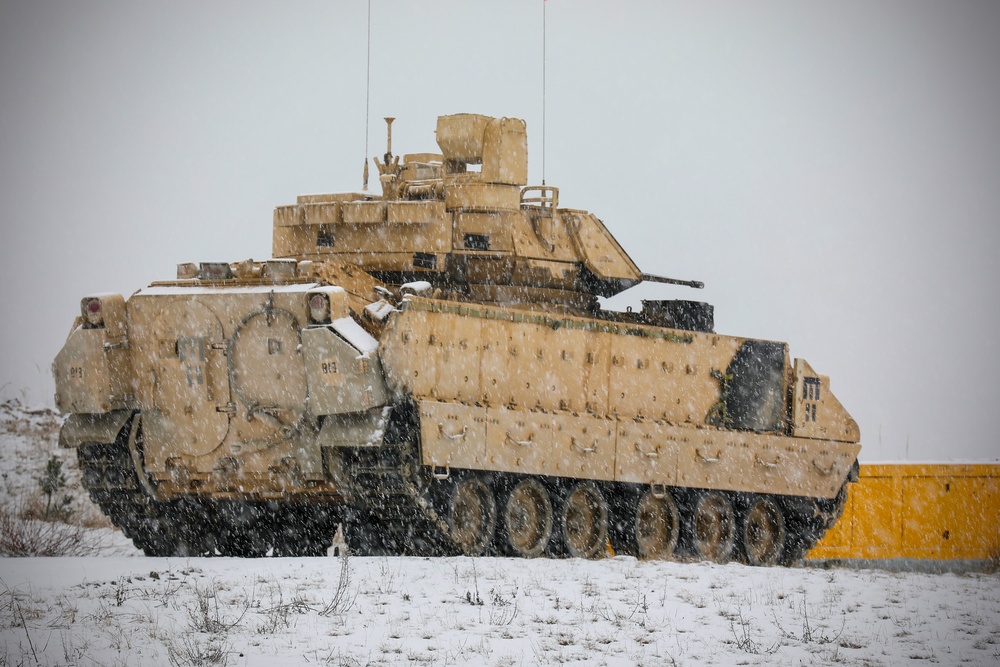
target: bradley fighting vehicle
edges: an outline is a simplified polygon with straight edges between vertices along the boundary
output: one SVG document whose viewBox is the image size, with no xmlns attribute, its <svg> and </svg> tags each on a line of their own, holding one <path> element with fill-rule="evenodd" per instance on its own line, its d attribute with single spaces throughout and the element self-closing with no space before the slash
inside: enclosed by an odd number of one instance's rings
<svg viewBox="0 0 1000 667">
<path fill-rule="evenodd" d="M 833 395 L 828 378 L 789 354 L 787 344 L 714 333 L 712 306 L 694 301 L 644 301 L 640 312 L 603 311 L 597 301 L 645 281 L 685 283 L 642 273 L 597 217 L 587 211 L 560 207 L 557 188 L 527 185 L 527 141 L 523 120 L 464 114 L 439 117 L 435 134 L 440 152 L 392 156 L 391 147 L 377 165 L 383 193 L 307 195 L 274 211 L 273 260 L 178 265 L 177 279 L 158 281 L 132 295 L 87 295 L 67 342 L 54 362 L 57 407 L 67 414 L 60 445 L 77 449 L 86 488 L 112 521 L 148 555 L 308 555 L 325 553 L 339 524 L 352 551 L 361 554 L 479 554 L 599 556 L 610 548 L 648 558 L 740 559 L 753 564 L 789 563 L 801 557 L 842 513 L 848 483 L 856 478 L 859 428 Z"/>
</svg>

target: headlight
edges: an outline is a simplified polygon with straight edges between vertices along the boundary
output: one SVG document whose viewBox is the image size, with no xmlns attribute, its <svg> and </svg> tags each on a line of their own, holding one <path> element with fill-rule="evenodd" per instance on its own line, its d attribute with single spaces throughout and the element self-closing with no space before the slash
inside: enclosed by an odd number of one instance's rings
<svg viewBox="0 0 1000 667">
<path fill-rule="evenodd" d="M 104 317 L 102 304 L 100 298 L 88 297 L 81 300 L 81 310 L 82 318 L 89 328 L 103 328 L 104 324 Z"/>
<path fill-rule="evenodd" d="M 330 303 L 328 294 L 320 293 L 313 293 L 308 296 L 308 301 L 309 313 L 311 321 L 315 323 L 326 323 L 330 322 Z"/>
</svg>

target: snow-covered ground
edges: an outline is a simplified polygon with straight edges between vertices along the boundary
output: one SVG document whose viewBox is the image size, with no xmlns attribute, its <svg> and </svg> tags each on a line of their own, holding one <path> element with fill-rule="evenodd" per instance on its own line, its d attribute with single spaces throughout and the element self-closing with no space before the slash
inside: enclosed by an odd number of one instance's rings
<svg viewBox="0 0 1000 667">
<path fill-rule="evenodd" d="M 70 518 L 89 526 L 78 533 L 82 557 L 0 559 L 0 665 L 465 665 L 605 664 L 628 665 L 798 665 L 831 664 L 892 665 L 923 661 L 942 664 L 997 665 L 1000 661 L 1000 576 L 993 574 L 923 574 L 807 567 L 760 569 L 747 566 L 645 562 L 626 557 L 596 561 L 560 560 L 377 558 L 344 557 L 243 560 L 144 558 L 87 507 L 71 453 L 55 449 L 56 420 L 45 412 L 29 413 L 10 403 L 0 406 L 0 469 L 4 475 L 0 506 L 5 512 L 37 513 L 43 504 L 36 479 L 53 453 L 65 462 Z"/>
<path fill-rule="evenodd" d="M 78 665 L 157 664 L 301 665 L 308 664 L 357 665 L 533 665 L 537 664 L 758 665 L 843 664 L 890 665 L 919 660 L 943 664 L 1000 664 L 1000 582 L 995 575 L 933 575 L 823 569 L 753 569 L 744 566 L 642 562 L 623 557 L 598 561 L 558 560 L 371 558 L 270 559 L 156 559 L 121 557 L 5 559 L 0 596 L 6 664 Z"/>
</svg>

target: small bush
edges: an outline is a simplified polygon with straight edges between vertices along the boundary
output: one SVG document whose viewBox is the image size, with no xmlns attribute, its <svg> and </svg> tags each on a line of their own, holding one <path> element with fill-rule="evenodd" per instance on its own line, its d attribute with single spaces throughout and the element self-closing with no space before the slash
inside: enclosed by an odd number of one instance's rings
<svg viewBox="0 0 1000 667">
<path fill-rule="evenodd" d="M 61 500 L 56 500 L 57 496 L 66 488 L 66 477 L 62 470 L 62 461 L 55 456 L 50 456 L 42 475 L 37 479 L 39 487 L 46 498 L 46 504 L 42 518 L 47 521 L 59 520 L 64 522 L 72 515 L 72 510 L 69 506 L 73 498 L 69 495 L 64 493 Z"/>
<path fill-rule="evenodd" d="M 225 616 L 218 597 L 220 590 L 218 584 L 214 583 L 212 585 L 204 588 L 194 585 L 194 601 L 186 608 L 190 627 L 195 632 L 209 634 L 220 634 L 224 635 L 239 625 L 252 603 L 249 599 L 242 608 L 237 609 L 238 615 L 234 618 Z"/>
<path fill-rule="evenodd" d="M 85 532 L 81 527 L 64 523 L 42 521 L 23 517 L 22 513 L 8 508 L 0 508 L 0 556 L 17 557 L 61 556 L 80 556 L 89 554 L 93 548 L 84 540 Z"/>
<path fill-rule="evenodd" d="M 331 598 L 320 611 L 321 616 L 340 615 L 346 613 L 353 605 L 357 596 L 357 592 L 352 590 L 350 572 L 350 564 L 346 550 L 339 557 L 341 567 L 339 577 Z"/>
<path fill-rule="evenodd" d="M 175 640 L 170 638 L 167 643 L 168 661 L 174 667 L 224 667 L 229 664 L 229 660 L 233 653 L 231 647 L 222 637 L 216 636 L 205 638 L 185 635 Z"/>
</svg>

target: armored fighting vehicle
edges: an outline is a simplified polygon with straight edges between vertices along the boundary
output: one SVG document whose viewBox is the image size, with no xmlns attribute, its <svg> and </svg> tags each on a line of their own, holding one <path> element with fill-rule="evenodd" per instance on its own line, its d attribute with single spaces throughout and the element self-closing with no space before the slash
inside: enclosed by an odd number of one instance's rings
<svg viewBox="0 0 1000 667">
<path fill-rule="evenodd" d="M 273 260 L 179 264 L 176 279 L 155 282 L 126 299 L 117 294 L 86 295 L 67 342 L 54 363 L 57 408 L 69 415 L 61 432 L 61 446 L 77 449 L 86 489 L 112 521 L 148 555 L 324 555 L 341 524 L 350 550 L 360 554 L 478 554 L 599 556 L 613 551 L 648 558 L 731 559 L 762 565 L 789 563 L 801 557 L 839 516 L 857 469 L 859 429 L 831 391 L 829 380 L 778 342 L 717 334 L 711 305 L 689 300 L 645 301 L 635 313 L 603 310 L 598 301 L 645 281 L 701 285 L 643 274 L 593 213 L 560 206 L 557 187 L 527 185 L 527 134 L 523 120 L 463 114 L 437 118 L 438 152 L 393 156 L 391 146 L 376 164 L 382 191 L 304 196 L 274 211 Z"/>
</svg>

